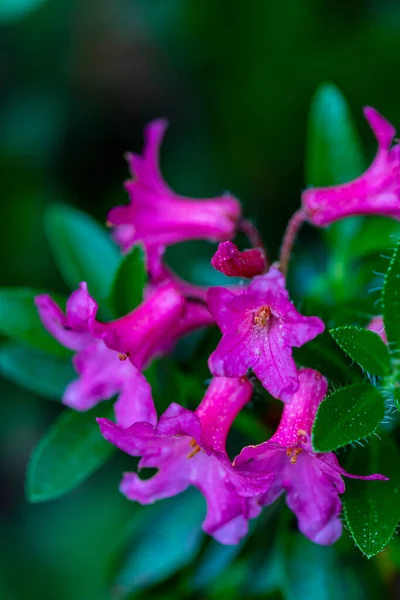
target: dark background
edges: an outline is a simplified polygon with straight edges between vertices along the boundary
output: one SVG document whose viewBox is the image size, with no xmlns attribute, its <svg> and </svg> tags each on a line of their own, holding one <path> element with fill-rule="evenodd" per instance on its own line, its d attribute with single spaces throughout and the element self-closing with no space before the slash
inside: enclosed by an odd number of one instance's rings
<svg viewBox="0 0 400 600">
<path fill-rule="evenodd" d="M 143 125 L 155 117 L 166 116 L 171 121 L 162 153 L 162 167 L 172 188 L 188 196 L 213 196 L 227 189 L 241 199 L 246 214 L 257 223 L 274 259 L 286 221 L 299 204 L 299 195 L 304 186 L 303 169 L 307 114 L 314 91 L 324 80 L 334 82 L 347 98 L 370 158 L 375 144 L 362 117 L 361 106 L 372 104 L 396 125 L 400 125 L 400 4 L 394 0 L 286 0 L 282 2 L 259 0 L 2 0 L 0 7 L 0 155 L 2 231 L 0 238 L 2 285 L 22 285 L 65 292 L 44 236 L 43 213 L 46 206 L 59 200 L 76 205 L 104 222 L 110 206 L 127 201 L 121 184 L 128 174 L 123 154 L 141 149 Z M 131 515 L 132 506 L 116 492 L 120 472 L 111 465 L 66 498 L 44 505 L 27 505 L 23 495 L 25 464 L 33 446 L 58 411 L 58 407 L 4 382 L 1 387 L 0 598 L 16 600 L 29 597 L 53 600 L 96 600 L 103 597 L 102 570 L 113 531 Z"/>
</svg>

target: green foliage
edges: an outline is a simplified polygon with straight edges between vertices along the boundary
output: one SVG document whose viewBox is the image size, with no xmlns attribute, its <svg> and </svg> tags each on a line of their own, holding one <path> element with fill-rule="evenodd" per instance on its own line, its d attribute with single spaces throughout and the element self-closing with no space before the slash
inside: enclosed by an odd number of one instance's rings
<svg viewBox="0 0 400 600">
<path fill-rule="evenodd" d="M 359 327 L 351 326 L 347 326 L 329 330 L 330 333 L 338 344 L 352 359 L 358 363 L 360 367 L 369 373 L 380 376 L 387 375 L 390 371 L 391 367 L 389 350 L 380 337 L 374 332 Z"/>
<path fill-rule="evenodd" d="M 399 239 L 394 252 L 389 267 L 385 276 L 382 297 L 383 314 L 386 333 L 388 340 L 391 345 L 391 349 L 400 349 L 400 263 L 400 241 Z"/>
<path fill-rule="evenodd" d="M 90 294 L 98 301 L 108 299 L 114 278 L 120 262 L 119 252 L 109 235 L 93 218 L 77 209 L 63 204 L 54 204 L 48 208 L 45 221 L 47 234 L 58 266 L 65 281 L 73 290 L 77 288 L 80 282 L 87 282 Z"/>
<path fill-rule="evenodd" d="M 386 436 L 381 439 L 372 438 L 365 448 L 354 448 L 346 465 L 348 472 L 379 473 L 389 477 L 389 481 L 368 481 L 348 479 L 346 483 L 346 491 L 344 497 L 344 510 L 347 525 L 356 544 L 363 553 L 369 558 L 381 551 L 387 544 L 393 535 L 400 519 L 400 454 L 395 442 Z"/>
<path fill-rule="evenodd" d="M 72 366 L 70 359 L 66 359 L 48 354 L 43 352 L 14 344 L 9 343 L 4 345 L 0 349 L 0 371 L 2 375 L 21 386 L 32 392 L 50 399 L 56 400 L 60 400 L 63 393 L 69 382 L 77 376 Z"/>
<path fill-rule="evenodd" d="M 328 186 L 347 182 L 361 174 L 364 167 L 364 161 L 362 147 L 346 101 L 338 88 L 332 84 L 326 83 L 318 87 L 313 99 L 309 115 L 306 157 L 306 182 L 314 186 Z"/>
<path fill-rule="evenodd" d="M 375 432 L 384 416 L 384 401 L 380 392 L 372 385 L 360 383 L 342 388 L 328 395 L 320 404 L 313 427 L 312 438 L 314 450 L 318 452 L 328 452 L 333 451 L 352 442 L 365 438 Z"/>
<path fill-rule="evenodd" d="M 336 382 L 339 381 L 344 384 L 350 382 L 356 382 L 361 380 L 361 374 L 358 369 L 352 368 L 349 360 L 343 354 L 327 332 L 326 331 L 307 344 L 298 349 L 294 347 L 293 352 L 296 362 L 300 366 L 313 368 L 319 371 L 329 378 Z"/>
<path fill-rule="evenodd" d="M 84 413 L 80 413 L 67 409 L 56 419 L 32 453 L 28 466 L 26 492 L 29 502 L 41 502 L 60 497 L 73 489 L 81 483 L 108 460 L 115 451 L 115 447 L 104 440 L 101 434 L 95 417 L 113 418 L 113 411 L 111 406 L 102 404 Z"/>
<path fill-rule="evenodd" d="M 153 506 L 142 507 L 131 527 L 132 533 L 131 538 L 121 558 L 114 584 L 126 594 L 131 591 L 145 588 L 161 582 L 174 574 L 192 561 L 199 552 L 203 536 L 201 529 L 201 523 L 204 517 L 205 509 L 204 499 L 197 490 L 191 489 L 184 494 L 166 500 Z"/>
<path fill-rule="evenodd" d="M 282 565 L 281 589 L 284 600 L 295 600 L 306 597 L 310 600 L 337 600 L 341 598 L 345 600 L 354 600 L 354 597 L 346 593 L 343 574 L 337 561 L 334 550 L 330 547 L 322 547 L 315 544 L 298 534 L 287 537 L 282 553 L 281 565 Z"/>
<path fill-rule="evenodd" d="M 71 352 L 59 344 L 44 327 L 39 317 L 34 301 L 35 296 L 47 293 L 43 291 L 26 288 L 0 288 L 0 334 L 8 337 L 13 341 L 28 345 L 33 348 L 59 356 L 71 356 Z M 66 302 L 61 298 L 54 298 L 62 306 Z"/>
<path fill-rule="evenodd" d="M 144 289 L 147 281 L 147 277 L 144 250 L 141 245 L 133 246 L 132 251 L 123 259 L 118 269 L 112 286 L 111 303 L 116 317 L 121 317 L 129 313 L 142 302 Z"/>
<path fill-rule="evenodd" d="M 47 0 L 1 0 L 0 5 L 0 22 L 6 22 L 4 23 L 15 21 L 23 17 L 28 13 L 43 4 Z"/>
</svg>

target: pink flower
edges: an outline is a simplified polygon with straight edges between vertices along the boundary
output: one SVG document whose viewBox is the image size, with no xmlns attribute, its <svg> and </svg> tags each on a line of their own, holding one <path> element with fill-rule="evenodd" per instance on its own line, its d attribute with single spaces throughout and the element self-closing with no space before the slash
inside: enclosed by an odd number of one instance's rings
<svg viewBox="0 0 400 600">
<path fill-rule="evenodd" d="M 391 146 L 395 133 L 395 128 L 374 109 L 367 106 L 364 110 L 364 115 L 372 129 L 378 142 L 378 151 L 370 167 L 358 178 L 348 183 L 330 187 L 309 189 L 305 190 L 302 196 L 302 202 L 308 221 L 318 226 L 325 226 L 340 219 L 353 215 L 359 215 L 376 214 L 400 219 L 400 145 Z"/>
<path fill-rule="evenodd" d="M 245 447 L 233 463 L 239 469 L 244 468 L 246 472 L 261 473 L 273 472 L 275 476 L 272 486 L 258 499 L 261 505 L 271 504 L 277 497 L 286 491 L 286 502 L 297 518 L 300 531 L 307 537 L 318 544 L 326 545 L 334 543 L 341 536 L 342 526 L 339 516 L 341 509 L 341 502 L 339 496 L 345 489 L 342 476 L 361 479 L 388 479 L 381 475 L 358 476 L 349 474 L 341 468 L 336 457 L 333 453 L 318 454 L 313 451 L 310 439 L 312 427 L 317 409 L 327 391 L 327 383 L 320 373 L 311 369 L 301 369 L 299 373 L 300 387 L 290 403 L 285 404 L 279 427 L 272 437 L 261 445 Z"/>
<path fill-rule="evenodd" d="M 385 344 L 388 344 L 388 341 L 382 316 L 374 316 L 366 328 L 371 331 L 377 333 Z"/>
<path fill-rule="evenodd" d="M 236 245 L 229 241 L 227 241 L 219 244 L 218 249 L 211 261 L 212 266 L 217 270 L 229 276 L 250 278 L 263 273 L 267 269 L 267 264 L 265 254 L 261 247 L 247 250 L 240 252 Z"/>
<path fill-rule="evenodd" d="M 225 449 L 227 434 L 236 415 L 250 399 L 253 386 L 244 378 L 238 379 L 214 378 L 198 408 L 193 412 L 174 403 L 164 413 L 156 426 L 148 423 L 136 423 L 125 429 L 105 419 L 98 419 L 100 428 L 105 438 L 122 450 L 134 456 L 142 456 L 138 468 L 149 467 L 159 469 L 151 479 L 142 480 L 137 473 L 125 473 L 120 489 L 129 499 L 145 504 L 183 492 L 190 484 L 196 487 L 204 494 L 207 504 L 207 513 L 203 525 L 203 530 L 225 544 L 236 544 L 247 532 L 249 519 L 258 515 L 260 509 L 253 497 L 267 490 L 272 480 L 271 474 L 252 475 L 243 470 L 239 473 L 233 468 Z"/>
<path fill-rule="evenodd" d="M 240 205 L 235 198 L 227 194 L 222 197 L 204 200 L 186 198 L 177 194 L 170 189 L 163 179 L 159 169 L 159 150 L 168 123 L 164 119 L 151 122 L 145 130 L 145 147 L 142 155 L 128 154 L 128 161 L 133 179 L 126 182 L 125 187 L 130 197 L 130 204 L 113 208 L 108 215 L 108 223 L 116 226 L 114 233 L 115 238 L 124 251 L 128 251 L 136 242 L 143 241 L 148 255 L 148 267 L 151 274 L 157 274 L 160 267 L 160 258 L 166 246 L 193 239 L 203 239 L 220 241 L 232 238 L 235 234 L 241 213 Z"/>
<path fill-rule="evenodd" d="M 150 386 L 140 371 L 160 351 L 160 347 L 179 321 L 185 306 L 185 300 L 172 284 L 162 286 L 140 306 L 125 317 L 109 323 L 102 323 L 96 320 L 97 304 L 88 292 L 86 283 L 81 283 L 79 289 L 73 293 L 67 301 L 66 315 L 48 295 L 36 296 L 36 304 L 43 324 L 60 343 L 77 352 L 72 360 L 79 377 L 66 388 L 62 401 L 67 405 L 77 410 L 86 410 L 118 393 L 119 398 L 114 407 L 117 421 L 126 426 L 137 420 L 144 420 L 152 423 L 156 421 Z M 119 347 L 119 342 L 122 338 L 124 344 Z"/>
<path fill-rule="evenodd" d="M 238 293 L 233 293 L 224 288 L 210 288 L 208 296 L 208 303 L 210 311 L 222 332 L 222 338 L 216 349 L 209 358 L 209 367 L 212 373 L 217 376 L 238 377 L 246 375 L 250 367 L 267 390 L 275 397 L 288 401 L 299 388 L 297 369 L 292 356 L 292 346 L 299 347 L 311 340 L 324 330 L 324 323 L 318 317 L 306 317 L 299 314 L 289 299 L 284 278 L 278 269 L 272 267 L 266 275 L 255 277 L 247 288 Z"/>
</svg>

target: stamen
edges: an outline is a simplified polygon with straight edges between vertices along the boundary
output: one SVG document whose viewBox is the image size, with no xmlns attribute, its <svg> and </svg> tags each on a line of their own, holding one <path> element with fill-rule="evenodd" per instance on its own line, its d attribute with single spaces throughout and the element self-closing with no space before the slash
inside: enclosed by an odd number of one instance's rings
<svg viewBox="0 0 400 600">
<path fill-rule="evenodd" d="M 121 361 L 125 361 L 126 360 L 130 357 L 130 353 L 128 352 L 124 353 L 120 353 L 117 355 L 119 360 Z"/>
<path fill-rule="evenodd" d="M 293 455 L 290 460 L 291 464 L 296 464 L 298 456 L 304 451 L 300 448 L 296 448 L 298 449 L 295 449 Z"/>
<path fill-rule="evenodd" d="M 307 438 L 308 435 L 306 431 L 302 429 L 299 429 L 297 433 L 298 438 L 303 437 Z"/>
<path fill-rule="evenodd" d="M 286 451 L 286 454 L 289 458 L 292 454 L 292 449 L 290 448 L 289 447 Z"/>
<path fill-rule="evenodd" d="M 187 456 L 187 458 L 193 458 L 201 449 L 200 447 L 194 439 L 192 439 L 189 444 L 193 449 Z"/>
<path fill-rule="evenodd" d="M 271 308 L 268 306 L 263 306 L 256 312 L 254 316 L 253 321 L 255 325 L 263 327 L 267 326 L 268 323 L 271 315 Z"/>
</svg>

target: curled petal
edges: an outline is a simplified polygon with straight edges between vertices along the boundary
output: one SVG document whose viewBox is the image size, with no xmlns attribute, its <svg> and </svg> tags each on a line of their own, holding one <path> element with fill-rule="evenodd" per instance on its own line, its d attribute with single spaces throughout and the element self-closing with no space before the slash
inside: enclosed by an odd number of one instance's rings
<svg viewBox="0 0 400 600">
<path fill-rule="evenodd" d="M 212 267 L 228 276 L 251 278 L 264 272 L 267 266 L 265 254 L 261 248 L 250 249 L 240 252 L 236 245 L 229 241 L 219 244 L 218 249 L 211 261 Z"/>
</svg>

